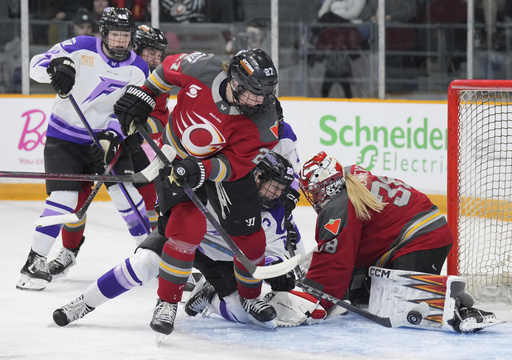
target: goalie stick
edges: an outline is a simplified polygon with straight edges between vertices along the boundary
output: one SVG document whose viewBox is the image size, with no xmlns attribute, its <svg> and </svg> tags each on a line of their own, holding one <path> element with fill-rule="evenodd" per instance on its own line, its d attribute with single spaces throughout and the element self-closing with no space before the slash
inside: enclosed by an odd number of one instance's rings
<svg viewBox="0 0 512 360">
<path fill-rule="evenodd" d="M 306 278 L 296 281 L 296 286 L 300 287 L 306 292 L 335 304 L 359 315 L 367 319 L 385 327 L 391 328 L 404 326 L 417 325 L 429 314 L 430 310 L 429 305 L 425 302 L 420 303 L 407 312 L 403 312 L 390 317 L 381 317 L 363 309 L 357 307 L 328 294 L 317 287 L 320 285 Z"/>
<path fill-rule="evenodd" d="M 92 202 L 102 183 L 104 182 L 98 182 L 81 209 L 74 213 L 62 215 L 47 216 L 38 218 L 35 222 L 37 227 L 43 227 L 60 224 L 71 223 L 80 221 L 85 214 L 88 208 Z M 151 182 L 156 178 L 163 163 L 156 157 L 145 169 L 135 175 L 144 173 L 147 178 L 147 182 Z M 172 159 L 177 155 L 175 151 L 170 145 L 163 145 L 162 151 L 167 158 Z"/>
<path fill-rule="evenodd" d="M 264 279 L 276 277 L 287 273 L 295 268 L 298 264 L 307 260 L 307 255 L 312 256 L 313 251 L 318 250 L 315 247 L 310 253 L 298 255 L 275 265 L 261 266 L 254 265 L 245 255 L 218 222 L 189 186 L 186 183 L 181 186 L 185 192 L 215 229 L 252 276 L 257 279 Z M 172 167 L 171 161 L 165 157 L 161 150 L 141 124 L 137 122 L 136 128 L 153 150 L 158 158 L 167 166 Z"/>
<path fill-rule="evenodd" d="M 69 99 L 74 109 L 96 146 L 101 150 L 105 152 L 98 139 L 96 135 L 93 131 L 80 108 L 76 102 L 72 94 L 68 94 L 67 98 Z M 127 190 L 125 186 L 122 182 L 117 182 L 120 188 L 125 197 L 134 213 L 135 213 L 140 224 L 148 235 L 150 234 L 151 230 L 148 224 L 144 220 L 137 206 L 134 202 Z M 116 175 L 114 169 L 111 169 L 111 174 Z"/>
</svg>

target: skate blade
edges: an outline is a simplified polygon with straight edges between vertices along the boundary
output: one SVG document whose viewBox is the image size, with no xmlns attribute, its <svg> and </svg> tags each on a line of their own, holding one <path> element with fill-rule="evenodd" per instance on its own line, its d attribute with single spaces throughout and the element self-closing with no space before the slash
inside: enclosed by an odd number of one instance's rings
<svg viewBox="0 0 512 360">
<path fill-rule="evenodd" d="M 267 322 L 263 322 L 259 321 L 252 316 L 250 315 L 248 316 L 250 321 L 250 322 L 263 328 L 271 330 L 275 330 L 277 329 L 277 325 L 275 320 L 272 320 Z"/>
<path fill-rule="evenodd" d="M 463 322 L 460 324 L 460 328 L 461 332 L 473 332 L 481 330 L 485 328 L 497 325 L 506 323 L 506 321 L 504 321 L 493 319 L 488 319 L 481 323 L 471 322 Z"/>
<path fill-rule="evenodd" d="M 27 291 L 40 291 L 44 290 L 49 283 L 48 281 L 41 279 L 32 278 L 24 274 L 21 274 L 21 277 L 16 286 L 17 289 Z"/>
<path fill-rule="evenodd" d="M 155 340 L 158 346 L 161 346 L 162 342 L 163 343 L 168 339 L 169 335 L 161 334 L 162 333 L 157 333 L 155 336 Z"/>
</svg>

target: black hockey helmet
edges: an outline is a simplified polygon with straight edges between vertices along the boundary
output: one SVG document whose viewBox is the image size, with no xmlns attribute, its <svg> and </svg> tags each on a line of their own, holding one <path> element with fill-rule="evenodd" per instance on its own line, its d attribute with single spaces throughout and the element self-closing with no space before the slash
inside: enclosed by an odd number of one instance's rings
<svg viewBox="0 0 512 360">
<path fill-rule="evenodd" d="M 233 91 L 233 97 L 235 102 L 239 104 L 237 107 L 240 112 L 247 116 L 254 115 L 268 110 L 273 105 L 275 97 L 275 91 L 278 80 L 277 71 L 270 57 L 262 49 L 254 49 L 250 50 L 243 50 L 239 52 L 231 59 L 227 73 L 230 84 Z M 263 96 L 263 103 L 255 106 L 240 105 L 240 98 L 246 91 L 258 96 Z"/>
<path fill-rule="evenodd" d="M 290 186 L 294 180 L 294 170 L 290 162 L 285 158 L 276 152 L 270 151 L 263 160 L 259 162 L 254 171 L 255 177 L 259 182 L 258 186 L 259 190 L 260 206 L 264 209 L 268 210 L 273 208 L 276 204 L 283 190 Z M 270 182 L 274 181 L 281 185 L 279 188 L 275 186 L 265 186 L 265 184 Z M 278 193 L 274 192 L 279 189 Z"/>
<path fill-rule="evenodd" d="M 129 56 L 129 52 L 133 49 L 135 36 L 135 22 L 130 11 L 128 9 L 124 8 L 106 7 L 99 21 L 99 28 L 102 41 L 111 57 L 119 61 L 125 60 Z M 108 35 L 111 30 L 130 32 L 131 39 L 127 48 L 122 50 L 110 48 L 108 45 Z"/>
<path fill-rule="evenodd" d="M 164 52 L 166 51 L 168 44 L 167 40 L 164 33 L 158 28 L 152 27 L 145 25 L 139 25 L 135 33 L 135 50 L 136 54 L 140 56 L 145 48 L 149 48 Z"/>
</svg>

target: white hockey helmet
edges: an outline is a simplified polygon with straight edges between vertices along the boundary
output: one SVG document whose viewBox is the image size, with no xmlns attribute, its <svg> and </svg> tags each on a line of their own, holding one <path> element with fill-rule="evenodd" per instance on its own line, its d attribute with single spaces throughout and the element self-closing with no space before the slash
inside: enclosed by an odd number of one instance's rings
<svg viewBox="0 0 512 360">
<path fill-rule="evenodd" d="M 329 156 L 322 151 L 317 154 L 305 162 L 299 174 L 299 184 L 306 198 L 311 204 L 318 214 L 323 207 L 334 195 L 342 191 L 346 186 L 343 167 L 335 158 Z"/>
</svg>

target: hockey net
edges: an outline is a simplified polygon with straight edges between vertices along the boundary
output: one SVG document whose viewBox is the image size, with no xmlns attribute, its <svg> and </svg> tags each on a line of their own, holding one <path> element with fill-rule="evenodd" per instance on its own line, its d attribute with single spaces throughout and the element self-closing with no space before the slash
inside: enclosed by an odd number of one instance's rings
<svg viewBox="0 0 512 360">
<path fill-rule="evenodd" d="M 448 221 L 454 235 L 455 242 L 448 258 L 448 274 L 465 276 L 468 280 L 466 289 L 480 301 L 503 302 L 512 303 L 512 81 L 476 80 L 455 80 L 450 85 L 448 93 Z"/>
</svg>

